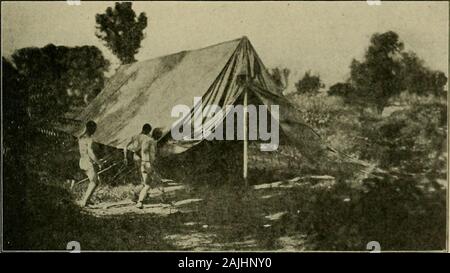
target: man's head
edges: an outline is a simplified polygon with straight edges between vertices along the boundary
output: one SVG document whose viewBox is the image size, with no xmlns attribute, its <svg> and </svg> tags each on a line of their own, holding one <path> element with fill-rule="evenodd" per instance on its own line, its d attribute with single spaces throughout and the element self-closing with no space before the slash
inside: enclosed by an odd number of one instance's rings
<svg viewBox="0 0 450 273">
<path fill-rule="evenodd" d="M 90 120 L 86 123 L 86 131 L 85 131 L 88 136 L 92 136 L 95 132 L 97 127 L 97 125 L 94 121 Z"/>
<path fill-rule="evenodd" d="M 146 135 L 150 134 L 151 130 L 152 130 L 152 126 L 150 124 L 146 123 L 147 124 L 144 124 L 142 129 L 142 133 Z"/>
<path fill-rule="evenodd" d="M 155 128 L 152 133 L 152 138 L 156 140 L 158 140 L 162 137 L 163 133 L 161 129 L 159 128 Z"/>
</svg>

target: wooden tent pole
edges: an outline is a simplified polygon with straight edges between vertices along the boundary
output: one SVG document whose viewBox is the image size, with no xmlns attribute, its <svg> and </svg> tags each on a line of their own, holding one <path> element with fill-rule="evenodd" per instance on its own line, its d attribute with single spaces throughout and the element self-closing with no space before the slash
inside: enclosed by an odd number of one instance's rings
<svg viewBox="0 0 450 273">
<path fill-rule="evenodd" d="M 243 156 L 243 177 L 245 184 L 245 186 L 248 186 L 248 182 L 247 178 L 248 174 L 248 120 L 247 115 L 248 93 L 246 88 L 244 92 L 244 96 L 243 111 L 244 111 L 243 116 L 244 137 Z"/>
</svg>

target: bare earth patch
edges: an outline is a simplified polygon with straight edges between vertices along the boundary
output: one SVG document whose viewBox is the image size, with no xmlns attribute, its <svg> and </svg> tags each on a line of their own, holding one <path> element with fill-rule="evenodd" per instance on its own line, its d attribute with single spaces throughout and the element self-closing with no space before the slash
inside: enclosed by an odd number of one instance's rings
<svg viewBox="0 0 450 273">
<path fill-rule="evenodd" d="M 285 236 L 278 238 L 277 242 L 282 247 L 278 249 L 276 250 L 278 251 L 290 251 L 288 252 L 295 251 L 304 251 L 305 249 L 305 240 L 306 236 L 302 235 L 296 235 L 292 236 Z"/>
</svg>

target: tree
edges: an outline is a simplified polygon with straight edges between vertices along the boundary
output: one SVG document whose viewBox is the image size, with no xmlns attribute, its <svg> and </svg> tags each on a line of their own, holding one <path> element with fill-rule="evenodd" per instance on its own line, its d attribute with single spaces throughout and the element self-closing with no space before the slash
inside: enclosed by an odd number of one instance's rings
<svg viewBox="0 0 450 273">
<path fill-rule="evenodd" d="M 93 46 L 83 46 L 69 49 L 64 61 L 65 72 L 62 76 L 62 81 L 66 83 L 64 87 L 68 93 L 67 95 L 72 98 L 72 104 L 77 105 L 86 105 L 91 100 L 103 89 L 105 80 L 104 74 L 107 70 L 110 64 L 108 60 L 106 60 L 99 49 Z"/>
<path fill-rule="evenodd" d="M 402 66 L 400 58 L 403 47 L 403 43 L 399 40 L 399 36 L 395 32 L 389 31 L 381 34 L 376 33 L 371 37 L 370 44 L 362 62 L 353 60 L 350 66 L 350 82 L 357 91 L 357 96 L 364 99 L 365 102 L 375 107 L 380 114 L 388 102 L 389 98 L 400 93 L 402 88 L 402 82 L 400 76 Z"/>
<path fill-rule="evenodd" d="M 59 82 L 63 69 L 61 65 L 61 58 L 62 50 L 57 49 L 53 44 L 41 48 L 33 47 L 20 49 L 14 52 L 12 56 L 13 61 L 21 77 L 24 89 L 25 99 L 27 102 L 27 110 L 28 114 L 37 120 L 42 120 L 57 116 L 59 115 L 63 107 L 67 102 Z"/>
<path fill-rule="evenodd" d="M 59 117 L 63 113 L 67 111 L 71 106 L 83 104 L 87 96 L 93 96 L 103 88 L 104 82 L 104 72 L 108 70 L 109 63 L 103 56 L 100 50 L 93 46 L 86 46 L 70 48 L 63 46 L 57 46 L 50 44 L 42 48 L 33 47 L 20 49 L 14 52 L 12 59 L 20 77 L 23 90 L 24 101 L 27 101 L 27 108 L 29 115 L 33 117 L 34 122 L 45 122 L 51 119 Z"/>
<path fill-rule="evenodd" d="M 277 67 L 273 69 L 272 68 L 270 75 L 272 79 L 275 83 L 281 90 L 285 90 L 288 86 L 289 80 L 290 70 L 287 68 L 282 69 Z"/>
<path fill-rule="evenodd" d="M 4 136 L 7 149 L 12 147 L 9 146 L 14 146 L 14 139 L 18 138 L 19 134 L 23 132 L 27 124 L 26 106 L 27 101 L 24 92 L 20 75 L 12 62 L 3 57 L 2 58 L 2 75 L 3 107 L 3 116 Z"/>
<path fill-rule="evenodd" d="M 302 79 L 298 81 L 295 85 L 297 92 L 297 93 L 304 94 L 317 94 L 319 91 L 319 89 L 325 87 L 325 86 L 322 82 L 319 75 L 311 75 L 311 71 L 307 71 L 304 75 Z"/>
<path fill-rule="evenodd" d="M 447 82 L 447 78 L 443 72 L 439 71 L 432 70 L 426 67 L 423 60 L 418 57 L 414 52 L 406 52 L 402 54 L 402 73 L 401 77 L 403 82 L 403 88 L 412 94 L 423 95 L 431 94 L 439 96 L 446 94 L 444 88 Z"/>
<path fill-rule="evenodd" d="M 104 41 L 106 46 L 118 57 L 123 64 L 128 64 L 136 61 L 134 57 L 141 45 L 141 42 L 144 38 L 144 30 L 147 26 L 147 18 L 145 13 L 140 13 L 138 17 L 134 11 L 133 11 L 131 2 L 124 2 L 122 3 L 116 2 L 114 8 L 108 7 L 104 14 L 96 14 L 97 31 L 96 36 L 100 39 Z"/>
<path fill-rule="evenodd" d="M 23 199 L 27 177 L 31 173 L 28 171 L 29 163 L 29 147 L 27 143 L 34 135 L 30 131 L 28 127 L 28 120 L 26 112 L 27 101 L 23 91 L 22 80 L 14 64 L 8 59 L 2 57 L 2 123 L 3 127 L 2 134 L 2 158 L 3 168 L 2 177 L 5 209 L 3 216 L 5 220 L 9 222 L 8 226 L 5 226 L 4 233 L 5 238 L 9 236 L 8 243 L 10 246 L 15 237 L 18 240 L 23 233 L 17 232 L 17 228 L 21 229 L 22 219 L 26 218 L 23 212 Z"/>
<path fill-rule="evenodd" d="M 403 43 L 399 40 L 399 36 L 395 32 L 389 31 L 381 34 L 376 33 L 371 37 L 370 44 L 365 54 L 363 61 L 352 60 L 350 67 L 350 76 L 346 84 L 339 83 L 331 87 L 327 94 L 332 95 L 337 95 L 343 97 L 345 102 L 365 107 L 374 107 L 380 115 L 384 108 L 388 103 L 390 99 L 404 91 L 408 91 L 410 94 L 425 95 L 432 94 L 445 97 L 446 93 L 444 89 L 447 82 L 447 76 L 442 72 L 429 69 L 424 65 L 424 61 L 412 52 L 403 52 Z"/>
<path fill-rule="evenodd" d="M 358 99 L 355 95 L 356 91 L 350 83 L 337 83 L 333 85 L 332 85 L 327 92 L 329 96 L 339 96 L 343 98 L 345 103 L 351 103 L 357 100 Z"/>
</svg>

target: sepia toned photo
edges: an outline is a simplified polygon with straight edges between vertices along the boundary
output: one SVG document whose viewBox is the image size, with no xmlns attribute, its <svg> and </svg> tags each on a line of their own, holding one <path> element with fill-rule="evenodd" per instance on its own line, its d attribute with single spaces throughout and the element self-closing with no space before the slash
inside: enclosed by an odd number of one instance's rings
<svg viewBox="0 0 450 273">
<path fill-rule="evenodd" d="M 110 251 L 188 252 L 448 252 L 448 115 L 447 108 L 449 32 L 449 2 L 371 1 L 242 1 L 120 2 L 83 1 L 9 1 L 1 3 L 2 101 L 2 251 L 50 251 L 73 252 Z M 214 268 L 214 262 L 188 260 L 177 261 L 177 267 Z M 271 267 L 271 260 L 263 258 L 245 263 L 230 263 L 228 267 Z"/>
</svg>

